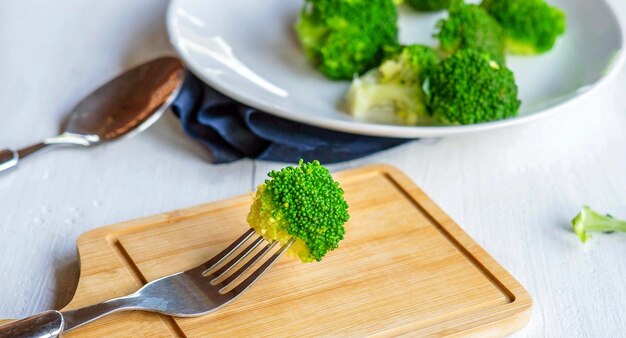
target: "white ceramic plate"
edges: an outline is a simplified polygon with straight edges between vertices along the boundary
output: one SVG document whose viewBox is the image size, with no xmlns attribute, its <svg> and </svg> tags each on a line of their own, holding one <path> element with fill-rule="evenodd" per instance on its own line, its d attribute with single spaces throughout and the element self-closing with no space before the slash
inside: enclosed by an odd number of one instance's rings
<svg viewBox="0 0 626 338">
<path fill-rule="evenodd" d="M 530 57 L 508 57 L 507 64 L 515 73 L 522 102 L 519 116 L 511 119 L 467 126 L 402 126 L 375 124 L 355 119 L 340 109 L 339 102 L 349 86 L 349 82 L 328 80 L 307 62 L 299 46 L 293 28 L 303 0 L 266 0 L 262 1 L 242 0 L 171 0 L 167 16 L 167 26 L 171 42 L 192 72 L 219 91 L 246 104 L 281 117 L 329 129 L 368 135 L 403 137 L 437 137 L 485 130 L 518 124 L 562 109 L 565 104 L 596 87 L 619 69 L 624 61 L 624 38 L 619 21 L 608 4 L 602 0 L 548 0 L 552 4 L 564 10 L 567 16 L 567 33 L 558 40 L 554 49 L 546 54 Z M 400 11 L 400 40 L 404 43 L 422 43 L 436 45 L 432 37 L 435 22 L 446 13 L 424 14 L 402 7 Z"/>
</svg>

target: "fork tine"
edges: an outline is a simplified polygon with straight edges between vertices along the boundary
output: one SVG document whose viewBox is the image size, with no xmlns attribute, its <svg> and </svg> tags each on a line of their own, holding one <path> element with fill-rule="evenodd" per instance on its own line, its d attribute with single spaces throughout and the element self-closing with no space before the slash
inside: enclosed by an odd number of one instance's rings
<svg viewBox="0 0 626 338">
<path fill-rule="evenodd" d="M 247 231 L 235 241 L 222 251 L 203 264 L 204 269 L 203 274 L 204 274 L 218 265 L 226 258 L 230 255 L 240 247 L 256 232 L 251 228 Z"/>
<path fill-rule="evenodd" d="M 263 242 L 263 238 L 259 236 L 259 237 L 234 258 L 230 260 L 223 266 L 220 269 L 210 274 L 215 277 L 211 282 L 214 283 L 222 276 L 227 273 L 252 252 L 257 246 Z"/>
<path fill-rule="evenodd" d="M 249 287 L 260 277 L 261 277 L 266 270 L 273 265 L 273 264 L 296 240 L 292 239 L 286 243 L 275 253 L 268 260 L 264 262 L 262 266 L 260 267 L 243 281 L 238 285 L 230 291 L 237 295 L 241 294 L 243 292 Z M 274 242 L 270 245 L 274 246 L 276 242 Z"/>
<path fill-rule="evenodd" d="M 230 284 L 235 280 L 241 276 L 253 266 L 257 262 L 268 252 L 275 246 L 277 242 L 273 241 L 273 242 L 269 243 L 244 265 L 223 281 L 222 281 L 221 285 L 224 287 L 219 291 L 222 292 Z"/>
</svg>

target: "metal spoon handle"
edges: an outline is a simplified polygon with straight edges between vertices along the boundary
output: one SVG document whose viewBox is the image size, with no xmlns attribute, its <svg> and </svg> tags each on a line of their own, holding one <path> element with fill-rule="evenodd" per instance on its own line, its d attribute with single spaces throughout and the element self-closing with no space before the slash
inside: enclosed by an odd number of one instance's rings
<svg viewBox="0 0 626 338">
<path fill-rule="evenodd" d="M 63 133 L 63 134 L 53 137 L 45 139 L 43 142 L 26 147 L 19 150 L 10 149 L 0 150 L 0 173 L 18 165 L 19 162 L 27 157 L 40 152 L 45 149 L 53 148 L 62 145 L 73 145 L 88 146 L 93 143 L 98 141 L 98 137 L 91 135 L 80 135 L 69 133 Z"/>
<path fill-rule="evenodd" d="M 3 149 L 5 150 L 0 150 L 0 172 L 7 170 L 17 165 L 19 158 L 18 152 L 12 149 Z"/>
<path fill-rule="evenodd" d="M 51 143 L 42 142 L 19 150 L 10 149 L 0 150 L 0 172 L 6 171 L 18 165 L 19 162 L 23 159 L 55 144 Z"/>
</svg>

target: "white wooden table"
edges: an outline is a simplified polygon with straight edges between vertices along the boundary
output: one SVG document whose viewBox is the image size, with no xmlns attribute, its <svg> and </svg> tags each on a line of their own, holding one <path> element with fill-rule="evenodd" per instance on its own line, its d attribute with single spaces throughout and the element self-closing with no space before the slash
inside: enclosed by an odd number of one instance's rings
<svg viewBox="0 0 626 338">
<path fill-rule="evenodd" d="M 416 142 L 362 159 L 332 166 L 332 171 L 379 162 L 394 164 L 409 175 L 471 235 L 529 289 L 535 303 L 530 324 L 517 337 L 605 337 L 626 335 L 626 234 L 597 235 L 584 246 L 570 230 L 569 221 L 584 203 L 626 219 L 626 70 L 609 83 L 561 113 L 521 127 L 429 142 Z M 0 318 L 27 316 L 41 310 L 61 307 L 70 300 L 78 275 L 75 240 L 81 233 L 99 226 L 246 193 L 263 181 L 265 173 L 284 164 L 247 160 L 225 165 L 208 165 L 201 149 L 183 136 L 175 119 L 169 116 L 147 131 L 134 138 L 89 150 L 75 149 L 57 150 L 26 162 L 17 170 L 0 177 Z M 167 0 L 53 0 L 0 0 L 0 146 L 24 146 L 56 133 L 63 117 L 81 98 L 111 76 L 155 56 L 173 53 L 165 34 L 164 17 Z M 612 0 L 622 19 L 626 20 L 626 2 Z"/>
</svg>

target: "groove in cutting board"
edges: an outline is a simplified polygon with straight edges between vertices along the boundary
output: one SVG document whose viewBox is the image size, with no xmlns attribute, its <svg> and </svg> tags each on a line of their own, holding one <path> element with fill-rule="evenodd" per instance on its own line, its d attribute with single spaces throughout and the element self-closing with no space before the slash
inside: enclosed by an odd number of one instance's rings
<svg viewBox="0 0 626 338">
<path fill-rule="evenodd" d="M 132 259 L 118 240 L 114 240 L 114 244 L 113 245 L 117 250 L 119 254 L 124 260 L 127 266 L 141 282 L 142 285 L 148 283 L 147 279 L 143 275 L 133 262 Z M 174 318 L 161 315 L 160 316 L 164 324 L 171 329 L 172 333 L 179 337 L 185 337 L 184 333 L 175 321 Z"/>
<path fill-rule="evenodd" d="M 84 337 L 137 336 L 161 337 L 166 336 L 321 336 L 336 335 L 367 336 L 424 335 L 435 336 L 468 335 L 502 336 L 520 329 L 528 321 L 532 301 L 521 285 L 490 257 L 402 173 L 389 166 L 372 166 L 339 173 L 335 176 L 346 192 L 351 218 L 346 227 L 346 239 L 320 263 L 303 264 L 284 256 L 244 295 L 223 309 L 202 317 L 173 319 L 161 315 L 137 312 L 117 314 L 93 323 L 67 335 Z M 75 296 L 68 308 L 73 308 L 129 293 L 146 281 L 189 268 L 205 261 L 235 239 L 248 228 L 245 220 L 251 201 L 249 195 L 145 218 L 94 230 L 80 237 L 78 243 L 81 260 L 81 276 Z"/>
<path fill-rule="evenodd" d="M 465 255 L 467 259 L 480 269 L 490 281 L 494 283 L 508 298 L 509 302 L 513 302 L 515 300 L 515 296 L 488 270 L 473 256 L 469 253 L 467 249 L 456 240 L 451 234 L 438 224 L 436 220 L 420 205 L 416 201 L 412 199 L 409 193 L 388 175 L 386 173 L 385 177 L 400 191 L 413 203 L 415 207 L 421 211 L 424 216 L 428 218 L 435 227 L 452 243 Z"/>
</svg>

